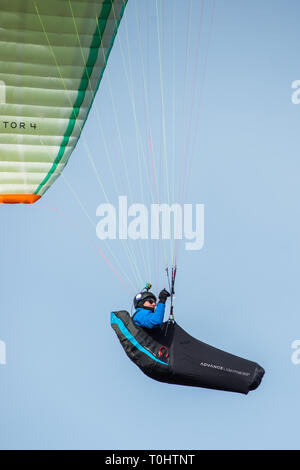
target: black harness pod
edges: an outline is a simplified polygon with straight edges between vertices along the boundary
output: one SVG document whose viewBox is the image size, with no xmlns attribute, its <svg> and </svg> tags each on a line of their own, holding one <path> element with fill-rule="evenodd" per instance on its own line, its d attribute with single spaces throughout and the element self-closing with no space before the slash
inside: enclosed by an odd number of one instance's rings
<svg viewBox="0 0 300 470">
<path fill-rule="evenodd" d="M 161 327 L 149 330 L 136 325 L 126 310 L 111 313 L 111 325 L 118 337 L 127 355 L 145 374 L 153 379 L 166 383 L 207 388 L 248 394 L 249 391 L 254 390 L 259 386 L 265 372 L 263 368 L 256 363 L 228 353 L 208 345 L 192 337 L 175 322 L 164 322 Z"/>
</svg>

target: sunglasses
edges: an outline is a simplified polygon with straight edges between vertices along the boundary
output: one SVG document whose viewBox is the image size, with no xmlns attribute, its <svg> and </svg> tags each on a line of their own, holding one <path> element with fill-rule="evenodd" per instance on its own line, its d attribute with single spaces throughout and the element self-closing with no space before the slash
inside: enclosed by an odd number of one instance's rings
<svg viewBox="0 0 300 470">
<path fill-rule="evenodd" d="M 156 304 L 156 301 L 153 299 L 146 299 L 145 302 L 148 301 L 151 305 Z"/>
</svg>

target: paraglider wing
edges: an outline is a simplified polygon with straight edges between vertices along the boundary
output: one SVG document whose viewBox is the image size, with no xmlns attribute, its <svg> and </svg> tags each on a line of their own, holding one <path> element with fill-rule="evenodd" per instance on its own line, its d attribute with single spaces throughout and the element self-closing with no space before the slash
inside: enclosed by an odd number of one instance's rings
<svg viewBox="0 0 300 470">
<path fill-rule="evenodd" d="M 31 203 L 40 198 L 62 172 L 79 138 L 104 71 L 126 4 L 128 0 L 86 0 L 82 1 L 70 0 L 1 0 L 0 7 L 0 108 L 2 118 L 0 128 L 0 202 L 14 203 L 18 202 Z"/>
</svg>

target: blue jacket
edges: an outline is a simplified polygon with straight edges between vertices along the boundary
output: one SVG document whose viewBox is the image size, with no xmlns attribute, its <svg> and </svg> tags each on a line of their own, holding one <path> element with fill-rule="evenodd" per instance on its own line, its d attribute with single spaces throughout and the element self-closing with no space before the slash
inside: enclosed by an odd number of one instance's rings
<svg viewBox="0 0 300 470">
<path fill-rule="evenodd" d="M 159 327 L 162 323 L 164 318 L 165 308 L 165 304 L 160 302 L 159 302 L 156 307 L 155 311 L 153 313 L 149 310 L 143 308 L 139 308 L 137 309 L 135 315 L 134 313 L 133 319 L 134 323 L 139 326 L 151 329 L 157 327 Z"/>
</svg>

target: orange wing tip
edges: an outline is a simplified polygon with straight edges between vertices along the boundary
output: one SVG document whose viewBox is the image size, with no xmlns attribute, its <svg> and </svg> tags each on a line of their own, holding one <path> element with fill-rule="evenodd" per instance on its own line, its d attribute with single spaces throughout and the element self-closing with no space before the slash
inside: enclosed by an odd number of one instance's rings
<svg viewBox="0 0 300 470">
<path fill-rule="evenodd" d="M 26 204 L 30 204 L 34 203 L 38 200 L 39 200 L 41 196 L 34 194 L 9 194 L 5 195 L 0 195 L 0 203 L 11 204 L 22 203 Z"/>
</svg>

